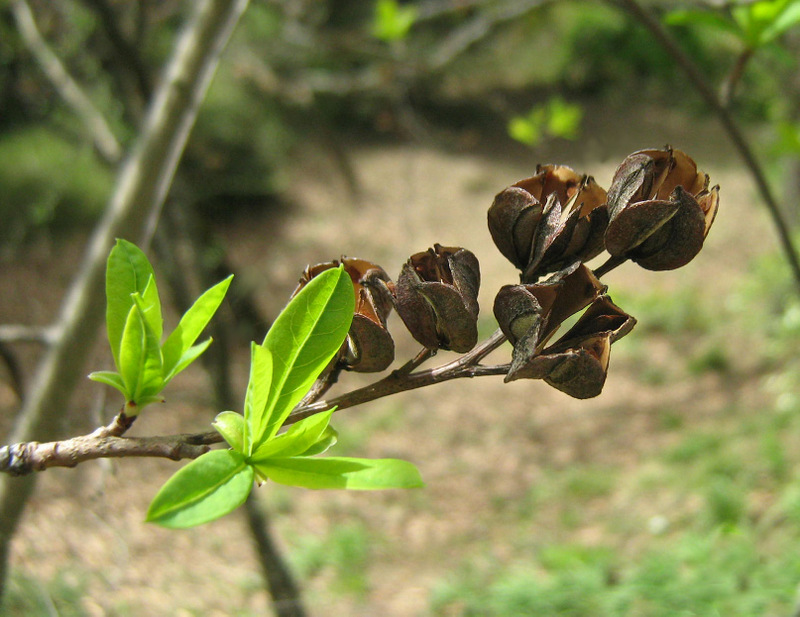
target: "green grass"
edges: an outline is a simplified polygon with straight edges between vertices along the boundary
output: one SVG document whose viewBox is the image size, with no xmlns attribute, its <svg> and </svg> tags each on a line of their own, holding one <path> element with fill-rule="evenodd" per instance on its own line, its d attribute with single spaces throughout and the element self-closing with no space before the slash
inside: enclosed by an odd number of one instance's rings
<svg viewBox="0 0 800 617">
<path fill-rule="evenodd" d="M 327 536 L 309 534 L 300 538 L 290 556 L 292 564 L 301 577 L 307 580 L 327 572 L 333 572 L 332 591 L 362 597 L 367 593 L 369 586 L 367 574 L 372 550 L 372 540 L 366 527 L 362 523 L 353 522 L 333 528 Z"/>
<path fill-rule="evenodd" d="M 42 580 L 27 572 L 19 570 L 13 571 L 10 577 L 7 590 L 0 611 L 0 615 L 34 617 L 84 617 L 89 614 L 82 608 L 81 599 L 85 595 L 86 581 L 79 571 L 61 571 L 50 580 Z"/>
</svg>

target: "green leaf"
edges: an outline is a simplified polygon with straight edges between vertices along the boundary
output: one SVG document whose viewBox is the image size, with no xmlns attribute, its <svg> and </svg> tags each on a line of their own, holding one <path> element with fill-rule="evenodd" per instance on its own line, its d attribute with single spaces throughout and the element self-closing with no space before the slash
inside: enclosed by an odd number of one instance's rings
<svg viewBox="0 0 800 617">
<path fill-rule="evenodd" d="M 217 415 L 212 425 L 215 430 L 220 433 L 233 450 L 244 453 L 244 418 L 241 414 L 231 411 L 224 411 Z"/>
<path fill-rule="evenodd" d="M 130 308 L 121 339 L 119 354 L 119 372 L 126 389 L 126 396 L 128 400 L 133 400 L 138 389 L 140 377 L 144 367 L 146 348 L 146 338 L 143 319 L 135 304 Z"/>
<path fill-rule="evenodd" d="M 418 13 L 416 6 L 402 6 L 395 0 L 377 0 L 372 27 L 372 34 L 377 39 L 390 42 L 404 39 L 417 19 Z"/>
<path fill-rule="evenodd" d="M 166 482 L 153 500 L 148 510 L 146 520 L 170 528 L 188 528 L 214 520 L 232 511 L 243 504 L 252 489 L 254 476 L 253 467 L 247 464 L 242 454 L 231 450 L 213 450 L 204 454 L 181 469 Z"/>
<path fill-rule="evenodd" d="M 257 462 L 274 457 L 291 457 L 303 455 L 323 438 L 334 409 L 325 412 L 314 414 L 294 424 L 284 433 L 265 442 L 258 447 L 251 457 L 251 462 Z"/>
<path fill-rule="evenodd" d="M 251 342 L 251 361 L 250 374 L 245 396 L 244 409 L 244 453 L 251 455 L 256 445 L 255 436 L 263 432 L 264 411 L 270 396 L 270 390 L 273 379 L 273 358 L 270 350 Z"/>
<path fill-rule="evenodd" d="M 329 425 L 325 429 L 323 433 L 316 443 L 300 454 L 299 456 L 307 457 L 322 454 L 338 442 L 338 432 Z"/>
<path fill-rule="evenodd" d="M 202 342 L 189 348 L 187 351 L 185 351 L 178 361 L 168 373 L 165 366 L 164 384 L 169 383 L 174 377 L 185 369 L 193 362 L 209 347 L 213 340 L 211 337 Z"/>
<path fill-rule="evenodd" d="M 323 272 L 311 280 L 291 301 L 274 322 L 262 345 L 271 351 L 273 359 L 272 389 L 263 417 L 255 424 L 260 429 L 252 436 L 255 446 L 275 435 L 294 406 L 305 394 L 322 371 L 341 347 L 351 324 L 355 303 L 355 295 L 351 279 L 341 266 Z"/>
<path fill-rule="evenodd" d="M 140 314 L 144 331 L 144 360 L 142 365 L 137 389 L 134 395 L 134 400 L 140 407 L 144 406 L 143 399 L 153 397 L 163 390 L 164 385 L 163 374 L 163 368 L 159 337 L 153 329 L 146 313 L 144 302 L 139 294 L 134 294 L 134 300 L 136 304 L 136 308 Z"/>
<path fill-rule="evenodd" d="M 140 295 L 141 301 L 139 304 L 146 322 L 155 335 L 156 340 L 160 343 L 163 332 L 163 323 L 160 299 L 154 277 L 150 276 L 144 290 Z"/>
<path fill-rule="evenodd" d="M 164 368 L 167 381 L 179 372 L 178 367 L 194 343 L 200 335 L 218 309 L 224 298 L 231 283 L 233 274 L 204 292 L 184 314 L 175 330 L 170 334 L 163 346 Z"/>
<path fill-rule="evenodd" d="M 120 374 L 112 371 L 97 371 L 89 374 L 89 379 L 108 385 L 120 391 L 125 395 L 126 393 L 126 386 Z"/>
<path fill-rule="evenodd" d="M 710 11 L 685 9 L 687 10 L 675 10 L 670 12 L 664 16 L 664 23 L 675 26 L 680 25 L 695 25 L 725 32 L 733 35 L 740 39 L 743 39 L 743 33 L 734 22 L 720 13 Z"/>
<path fill-rule="evenodd" d="M 785 8 L 763 31 L 761 35 L 762 44 L 766 44 L 774 40 L 796 25 L 800 24 L 800 0 L 792 0 Z"/>
<path fill-rule="evenodd" d="M 118 239 L 107 260 L 106 279 L 106 294 L 107 304 L 106 317 L 108 337 L 115 363 L 118 369 L 120 368 L 120 352 L 123 335 L 130 311 L 134 303 L 131 294 L 144 292 L 150 278 L 155 276 L 152 267 L 144 253 L 132 243 L 122 239 Z"/>
<path fill-rule="evenodd" d="M 254 465 L 258 473 L 278 483 L 314 489 L 322 489 L 339 488 L 357 490 L 371 490 L 395 488 L 411 488 L 420 487 L 424 485 L 417 468 L 409 462 L 395 459 L 367 459 L 336 457 L 319 458 L 294 457 L 290 458 L 274 458 Z"/>
</svg>

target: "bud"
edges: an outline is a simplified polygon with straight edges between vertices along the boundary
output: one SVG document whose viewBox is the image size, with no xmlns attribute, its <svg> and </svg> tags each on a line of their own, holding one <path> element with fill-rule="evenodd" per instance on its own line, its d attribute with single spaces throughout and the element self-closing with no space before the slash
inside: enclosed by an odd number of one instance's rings
<svg viewBox="0 0 800 617">
<path fill-rule="evenodd" d="M 616 171 L 608 195 L 609 224 L 605 234 L 605 245 L 611 255 L 628 257 L 648 270 L 666 270 L 681 267 L 693 259 L 701 249 L 718 209 L 718 186 L 708 189 L 709 179 L 707 175 L 698 171 L 695 162 L 684 152 L 667 147 L 663 150 L 644 150 L 628 156 Z"/>
<path fill-rule="evenodd" d="M 543 274 L 560 270 L 573 262 L 590 260 L 603 250 L 603 237 L 608 220 L 606 209 L 606 192 L 589 176 L 581 176 L 567 166 L 539 165 L 534 176 L 519 182 L 498 194 L 489 210 L 488 221 L 491 235 L 500 252 L 522 271 L 521 282 L 533 282 Z"/>
<path fill-rule="evenodd" d="M 412 255 L 403 267 L 394 287 L 395 306 L 398 313 L 413 337 L 424 346 L 433 349 L 442 348 L 464 353 L 476 345 L 478 336 L 477 321 L 479 309 L 477 299 L 480 282 L 479 264 L 477 258 L 468 250 L 458 247 L 444 247 L 436 243 L 433 249 Z"/>
<path fill-rule="evenodd" d="M 388 290 L 380 281 L 389 282 L 388 274 L 379 266 L 361 259 L 342 257 L 340 261 L 335 261 L 309 266 L 304 272 L 294 295 L 310 280 L 324 270 L 337 267 L 341 263 L 352 280 L 356 299 L 355 311 L 349 332 L 338 358 L 349 369 L 359 372 L 378 372 L 386 369 L 394 359 L 394 342 L 387 329 L 386 324 L 392 305 Z"/>
</svg>

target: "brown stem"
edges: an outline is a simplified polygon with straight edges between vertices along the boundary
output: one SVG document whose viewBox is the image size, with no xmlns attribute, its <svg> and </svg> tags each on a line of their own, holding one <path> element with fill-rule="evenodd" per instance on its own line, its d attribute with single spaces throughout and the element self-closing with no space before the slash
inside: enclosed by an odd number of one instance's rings
<svg viewBox="0 0 800 617">
<path fill-rule="evenodd" d="M 763 171 L 745 137 L 736 124 L 730 112 L 721 102 L 694 61 L 686 54 L 657 18 L 643 8 L 637 0 L 607 0 L 613 4 L 619 4 L 646 28 L 682 69 L 693 86 L 717 117 L 751 174 L 772 220 L 777 232 L 781 246 L 792 271 L 798 293 L 800 293 L 800 260 L 794 247 L 789 230 Z"/>
<path fill-rule="evenodd" d="M 195 458 L 208 451 L 210 445 L 223 442 L 222 437 L 215 431 L 203 433 L 148 437 L 120 437 L 131 425 L 135 419 L 121 411 L 109 425 L 100 428 L 90 434 L 59 441 L 43 443 L 29 441 L 0 448 L 0 472 L 15 476 L 25 475 L 52 467 L 73 467 L 83 462 L 100 458 L 143 457 L 160 457 L 175 460 Z M 454 379 L 507 374 L 509 364 L 487 366 L 478 363 L 507 340 L 500 329 L 487 339 L 465 354 L 448 363 L 429 370 L 407 373 L 402 367 L 377 382 L 329 400 L 298 405 L 286 421 L 287 426 L 304 418 L 334 408 L 343 409 L 390 395 Z M 420 353 L 413 361 L 430 354 Z"/>
<path fill-rule="evenodd" d="M 753 48 L 745 48 L 738 57 L 734 66 L 728 76 L 723 83 L 720 94 L 720 103 L 727 108 L 730 106 L 738 86 L 744 73 L 744 70 L 754 53 Z"/>
<path fill-rule="evenodd" d="M 596 269 L 593 272 L 594 276 L 598 279 L 607 274 L 620 265 L 626 262 L 628 258 L 624 256 L 610 256 L 609 259 Z"/>
<path fill-rule="evenodd" d="M 507 337 L 498 329 L 494 334 L 470 351 L 451 362 L 435 368 L 414 373 L 405 373 L 400 369 L 394 371 L 384 378 L 374 383 L 334 398 L 297 407 L 288 417 L 285 424 L 292 424 L 302 419 L 335 407 L 339 410 L 351 407 L 394 394 L 431 385 L 458 378 L 505 374 L 509 370 L 507 366 L 484 367 L 479 365 L 480 361 L 504 342 Z"/>
<path fill-rule="evenodd" d="M 220 441 L 221 437 L 212 433 L 147 437 L 123 437 L 86 435 L 60 441 L 41 443 L 35 441 L 15 444 L 0 448 L 0 471 L 15 476 L 25 475 L 52 467 L 73 467 L 83 462 L 100 458 L 145 457 L 160 457 L 175 460 L 198 457 L 209 450 L 209 444 Z"/>
</svg>

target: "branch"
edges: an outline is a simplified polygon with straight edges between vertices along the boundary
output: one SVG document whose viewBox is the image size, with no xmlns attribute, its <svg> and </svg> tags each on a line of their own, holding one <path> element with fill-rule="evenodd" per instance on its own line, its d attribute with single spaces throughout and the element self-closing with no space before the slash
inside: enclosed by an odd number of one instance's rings
<svg viewBox="0 0 800 617">
<path fill-rule="evenodd" d="M 788 226 L 784 219 L 776 199 L 773 195 L 765 174 L 743 134 L 736 124 L 730 112 L 719 99 L 696 64 L 684 51 L 656 17 L 642 7 L 637 0 L 607 0 L 613 4 L 618 3 L 631 15 L 647 28 L 656 40 L 668 53 L 686 74 L 693 86 L 717 117 L 751 174 L 771 217 L 777 232 L 781 246 L 792 271 L 798 293 L 800 293 L 800 260 L 793 245 Z"/>
<path fill-rule="evenodd" d="M 193 434 L 133 438 L 120 436 L 132 425 L 134 419 L 120 412 L 109 425 L 100 428 L 90 434 L 60 441 L 44 443 L 29 441 L 0 448 L 0 472 L 16 476 L 25 475 L 52 467 L 73 467 L 83 462 L 100 458 L 147 457 L 159 457 L 177 460 L 196 457 L 209 450 L 209 446 L 223 441 L 221 435 L 215 431 Z M 508 372 L 508 365 L 484 366 L 478 363 L 507 340 L 498 329 L 494 334 L 467 353 L 448 363 L 432 369 L 409 374 L 407 367 L 414 366 L 431 355 L 430 352 L 418 354 L 409 364 L 394 371 L 386 377 L 372 384 L 326 401 L 300 403 L 285 422 L 287 426 L 309 416 L 332 408 L 343 409 L 401 392 L 455 379 L 491 375 L 502 375 Z"/>
<path fill-rule="evenodd" d="M 58 433 L 70 397 L 79 378 L 83 377 L 85 361 L 92 348 L 92 341 L 103 317 L 103 287 L 106 259 L 116 237 L 140 237 L 147 219 L 155 220 L 170 186 L 175 170 L 224 47 L 247 4 L 248 0 L 207 0 L 193 4 L 192 16 L 176 43 L 164 76 L 149 109 L 140 135 L 132 151 L 120 170 L 114 193 L 107 208 L 90 241 L 82 266 L 62 305 L 58 336 L 43 358 L 11 436 L 11 443 L 53 439 Z M 0 480 L 0 585 L 4 584 L 9 544 L 28 498 L 33 491 L 35 475 L 16 480 L 4 475 Z"/>
<path fill-rule="evenodd" d="M 221 441 L 219 434 L 204 433 L 149 437 L 121 437 L 85 435 L 65 440 L 44 443 L 34 442 L 20 443 L 0 448 L 0 471 L 15 476 L 25 475 L 52 467 L 74 467 L 83 462 L 100 458 L 143 457 L 158 457 L 179 460 L 189 458 L 196 458 L 210 449 L 209 444 Z"/>
<path fill-rule="evenodd" d="M 0 343 L 34 342 L 47 346 L 53 344 L 57 339 L 59 335 L 58 328 L 53 326 L 31 326 L 16 324 L 8 324 L 4 325 L 0 325 Z"/>
<path fill-rule="evenodd" d="M 91 136 L 97 150 L 106 162 L 113 164 L 118 162 L 122 155 L 122 148 L 110 128 L 104 117 L 67 71 L 57 56 L 50 48 L 39 31 L 30 7 L 25 0 L 15 0 L 10 6 L 21 37 L 47 77 L 66 104 L 72 109 L 81 120 Z"/>
</svg>

